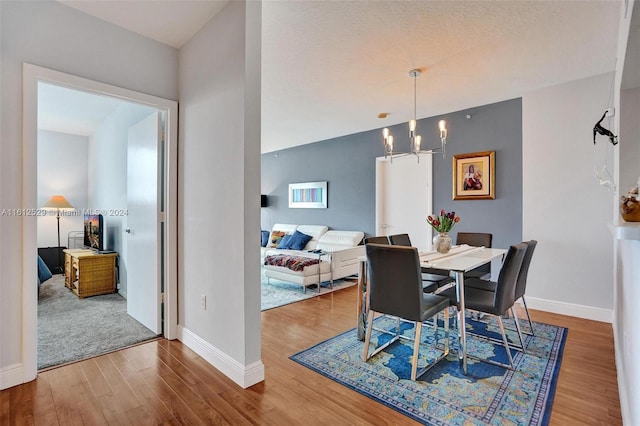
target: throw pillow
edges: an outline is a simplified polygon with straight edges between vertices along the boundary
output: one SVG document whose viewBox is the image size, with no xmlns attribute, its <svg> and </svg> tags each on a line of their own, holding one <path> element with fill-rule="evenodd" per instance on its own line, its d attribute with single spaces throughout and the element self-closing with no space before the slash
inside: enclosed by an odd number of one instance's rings
<svg viewBox="0 0 640 426">
<path fill-rule="evenodd" d="M 291 234 L 288 234 L 284 235 L 277 246 L 277 249 L 290 249 L 290 241 L 292 236 Z"/>
<path fill-rule="evenodd" d="M 261 232 L 261 247 L 266 247 L 268 243 L 269 239 L 269 231 L 263 230 Z"/>
<path fill-rule="evenodd" d="M 291 237 L 288 242 L 290 249 L 297 250 L 303 250 L 307 244 L 312 238 L 312 236 L 307 235 L 296 230 L 295 233 Z"/>
<path fill-rule="evenodd" d="M 268 247 L 273 248 L 277 248 L 278 245 L 280 241 L 284 236 L 287 233 L 284 231 L 272 231 L 269 244 Z"/>
</svg>

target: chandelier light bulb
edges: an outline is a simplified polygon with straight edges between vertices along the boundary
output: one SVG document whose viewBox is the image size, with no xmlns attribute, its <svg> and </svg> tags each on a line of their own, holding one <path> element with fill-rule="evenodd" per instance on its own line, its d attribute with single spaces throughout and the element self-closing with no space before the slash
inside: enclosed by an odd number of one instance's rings
<svg viewBox="0 0 640 426">
<path fill-rule="evenodd" d="M 415 147 L 414 149 L 417 154 L 420 150 L 421 140 L 421 136 L 419 135 L 418 134 L 415 138 Z"/>
<path fill-rule="evenodd" d="M 444 120 L 440 120 L 439 123 L 440 137 L 442 138 L 446 138 L 447 134 L 446 121 Z"/>
<path fill-rule="evenodd" d="M 387 139 L 389 136 L 389 130 L 388 128 L 384 128 L 382 131 L 383 138 Z"/>
<path fill-rule="evenodd" d="M 409 128 L 411 132 L 414 132 L 416 127 L 416 121 L 417 120 L 413 119 L 409 121 Z"/>
<path fill-rule="evenodd" d="M 393 152 L 393 139 L 394 139 L 392 135 L 389 135 L 387 139 L 388 143 L 387 143 L 389 148 L 389 152 Z"/>
</svg>

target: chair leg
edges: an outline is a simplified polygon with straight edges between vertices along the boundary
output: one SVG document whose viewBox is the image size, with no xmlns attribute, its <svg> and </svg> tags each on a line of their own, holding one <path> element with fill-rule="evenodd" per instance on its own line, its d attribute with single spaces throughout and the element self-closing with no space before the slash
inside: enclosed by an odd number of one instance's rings
<svg viewBox="0 0 640 426">
<path fill-rule="evenodd" d="M 535 336 L 535 334 L 533 326 L 528 309 L 524 296 L 522 296 L 521 299 L 522 299 L 525 310 L 525 311 L 530 328 L 531 332 L 529 333 L 527 333 L 525 330 L 525 334 L 529 334 L 532 336 Z"/>
<path fill-rule="evenodd" d="M 511 310 L 512 315 L 514 319 L 520 342 L 521 348 L 523 353 L 527 351 L 526 350 L 521 330 L 519 323 L 519 320 L 517 316 L 516 311 L 514 307 L 512 307 Z"/>
<path fill-rule="evenodd" d="M 418 361 L 419 350 L 421 334 L 422 323 L 418 321 L 415 324 L 415 335 L 414 348 L 412 360 L 411 380 L 416 381 L 416 376 Z"/>
<path fill-rule="evenodd" d="M 512 370 L 515 370 L 515 368 L 508 343 L 505 332 L 503 322 L 501 316 L 497 315 L 498 321 L 500 328 L 503 340 L 504 347 L 506 351 L 509 361 Z"/>
<path fill-rule="evenodd" d="M 365 339 L 363 353 L 363 361 L 367 362 L 369 355 L 368 356 L 370 341 L 373 324 L 374 311 L 370 310 L 368 311 L 367 320 L 367 326 Z"/>
<path fill-rule="evenodd" d="M 444 318 L 445 340 L 445 347 L 444 358 L 448 355 L 450 350 L 449 343 L 449 308 L 448 308 L 444 310 Z"/>
</svg>

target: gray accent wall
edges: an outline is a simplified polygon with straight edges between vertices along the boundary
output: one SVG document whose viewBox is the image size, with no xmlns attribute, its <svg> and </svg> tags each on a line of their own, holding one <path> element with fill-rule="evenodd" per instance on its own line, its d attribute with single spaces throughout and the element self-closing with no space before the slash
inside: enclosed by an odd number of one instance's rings
<svg viewBox="0 0 640 426">
<path fill-rule="evenodd" d="M 434 209 L 454 210 L 462 219 L 452 232 L 454 239 L 457 231 L 493 233 L 495 247 L 506 247 L 522 240 L 522 102 L 520 98 L 419 120 L 418 128 L 426 147 L 437 143 L 437 124 L 440 119 L 447 120 L 449 132 L 446 156 L 433 155 L 433 201 Z M 268 207 L 261 209 L 261 229 L 270 229 L 274 223 L 284 223 L 326 225 L 332 229 L 347 230 L 362 230 L 367 236 L 375 234 L 375 158 L 384 155 L 381 137 L 382 128 L 269 153 L 262 154 L 262 194 L 268 195 Z M 496 150 L 496 200 L 452 200 L 452 155 Z M 328 181 L 328 209 L 304 209 L 288 208 L 288 183 Z M 396 138 L 396 147 L 408 146 L 408 140 L 403 136 L 407 130 L 407 123 L 388 127 Z M 397 190 L 411 192 L 411 186 L 407 185 Z"/>
</svg>

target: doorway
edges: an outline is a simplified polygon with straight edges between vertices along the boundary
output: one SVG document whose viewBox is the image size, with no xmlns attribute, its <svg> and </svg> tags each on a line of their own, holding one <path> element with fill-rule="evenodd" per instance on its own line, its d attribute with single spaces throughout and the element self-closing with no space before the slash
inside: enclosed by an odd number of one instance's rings
<svg viewBox="0 0 640 426">
<path fill-rule="evenodd" d="M 165 323 L 164 336 L 169 339 L 176 339 L 177 327 L 177 305 L 176 301 L 177 289 L 177 222 L 176 218 L 177 204 L 176 192 L 177 188 L 177 103 L 175 102 L 97 82 L 29 64 L 24 64 L 23 73 L 23 169 L 23 199 L 25 209 L 37 206 L 37 127 L 38 83 L 46 83 L 90 93 L 115 97 L 122 100 L 147 106 L 157 109 L 164 118 L 161 122 L 163 132 L 166 136 L 160 145 L 158 171 L 162 177 L 159 194 L 157 237 L 159 238 L 158 276 L 155 282 L 158 286 L 157 299 L 160 304 L 162 287 L 164 287 L 164 313 Z M 37 371 L 37 288 L 33 284 L 37 279 L 33 261 L 36 257 L 37 235 L 36 217 L 25 217 L 23 221 L 24 250 L 23 255 L 24 296 L 23 301 L 23 349 L 25 378 L 35 378 Z"/>
<path fill-rule="evenodd" d="M 376 235 L 391 235 L 407 233 L 410 237 L 412 244 L 420 249 L 431 250 L 431 236 L 425 219 L 432 211 L 432 156 L 421 156 L 419 163 L 414 155 L 403 157 L 396 157 L 392 160 L 382 157 L 376 158 Z M 412 190 L 406 191 L 407 186 Z"/>
</svg>

